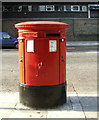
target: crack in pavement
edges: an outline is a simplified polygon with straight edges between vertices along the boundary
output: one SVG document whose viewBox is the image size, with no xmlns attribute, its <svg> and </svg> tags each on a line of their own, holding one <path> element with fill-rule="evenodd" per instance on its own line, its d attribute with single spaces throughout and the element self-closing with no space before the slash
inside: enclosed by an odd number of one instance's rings
<svg viewBox="0 0 99 120">
<path fill-rule="evenodd" d="M 72 109 L 73 111 L 73 104 L 72 106 L 73 103 L 71 99 L 70 100 L 70 101 Z M 70 97 L 69 96 L 69 98 L 70 98 Z"/>
<path fill-rule="evenodd" d="M 73 84 L 72 82 L 72 84 L 74 91 L 76 94 L 79 101 L 79 103 L 81 106 L 85 119 L 86 120 L 88 120 L 85 113 L 83 106 L 79 98 L 78 92 L 76 90 Z"/>
</svg>

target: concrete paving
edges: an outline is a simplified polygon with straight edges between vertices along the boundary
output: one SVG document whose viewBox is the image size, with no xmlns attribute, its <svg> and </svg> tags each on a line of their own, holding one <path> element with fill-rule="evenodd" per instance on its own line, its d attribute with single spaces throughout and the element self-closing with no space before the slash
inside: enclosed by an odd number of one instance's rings
<svg viewBox="0 0 99 120">
<path fill-rule="evenodd" d="M 19 83 L 18 60 L 18 51 L 13 49 L 9 50 L 8 49 L 4 49 L 0 54 L 1 56 L 2 54 L 2 69 L 0 68 L 1 77 L 0 81 L 1 85 L 0 94 L 0 119 L 5 118 L 83 118 L 83 120 L 88 120 L 88 118 L 92 119 L 93 120 L 93 118 L 97 118 L 97 51 L 88 52 L 67 52 L 67 63 L 66 67 L 67 73 L 66 71 L 67 87 L 67 103 L 61 106 L 54 109 L 45 109 L 47 110 L 41 109 L 35 109 L 27 107 L 19 103 L 19 88 L 18 90 Z"/>
</svg>

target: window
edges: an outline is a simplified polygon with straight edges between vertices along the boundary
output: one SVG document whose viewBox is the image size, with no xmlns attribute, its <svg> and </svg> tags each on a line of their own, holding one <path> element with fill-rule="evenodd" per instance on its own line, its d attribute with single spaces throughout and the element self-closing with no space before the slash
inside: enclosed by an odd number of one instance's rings
<svg viewBox="0 0 99 120">
<path fill-rule="evenodd" d="M 29 12 L 36 11 L 36 6 L 28 5 L 23 5 L 22 7 L 22 11 L 25 12 Z"/>
<path fill-rule="evenodd" d="M 90 10 L 99 10 L 99 6 L 98 5 L 96 6 L 90 6 Z"/>
<path fill-rule="evenodd" d="M 27 5 L 23 5 L 22 8 L 22 9 L 23 12 L 27 12 L 28 10 L 28 6 Z"/>
<path fill-rule="evenodd" d="M 28 11 L 31 12 L 32 12 L 32 6 L 30 4 L 28 7 Z"/>
<path fill-rule="evenodd" d="M 22 6 L 15 6 L 14 9 L 15 12 L 21 12 L 22 10 Z"/>
<path fill-rule="evenodd" d="M 99 12 L 98 14 L 99 10 L 99 5 L 97 4 L 89 4 L 88 7 L 88 18 L 99 18 Z"/>
<path fill-rule="evenodd" d="M 14 12 L 30 12 L 38 10 L 37 9 L 36 5 L 31 6 L 33 5 L 18 5 L 20 6 L 16 5 L 14 6 L 3 6 L 2 9 L 3 12 L 11 12 L 9 11 Z"/>
<path fill-rule="evenodd" d="M 3 39 L 11 39 L 11 36 L 8 34 L 3 34 Z"/>
<path fill-rule="evenodd" d="M 36 11 L 36 6 L 28 5 L 24 5 L 20 6 L 14 6 L 14 11 L 17 12 L 29 12 Z"/>
<path fill-rule="evenodd" d="M 3 6 L 3 12 L 12 12 L 13 10 L 12 6 Z"/>
<path fill-rule="evenodd" d="M 64 11 L 71 11 L 71 6 L 69 5 L 64 5 Z"/>
<path fill-rule="evenodd" d="M 46 7 L 46 11 L 54 11 L 54 5 L 47 5 Z"/>
<path fill-rule="evenodd" d="M 71 7 L 71 11 L 80 11 L 80 6 L 78 5 L 72 5 Z"/>
<path fill-rule="evenodd" d="M 60 5 L 55 5 L 55 11 L 62 11 L 62 6 Z"/>
<path fill-rule="evenodd" d="M 45 7 L 46 6 L 43 5 L 39 6 L 39 11 L 45 11 Z"/>
<path fill-rule="evenodd" d="M 82 11 L 87 11 L 87 6 L 82 6 Z"/>
<path fill-rule="evenodd" d="M 34 8 L 32 8 L 34 13 L 35 12 L 37 11 L 37 6 L 35 5 L 31 6 Z"/>
<path fill-rule="evenodd" d="M 39 11 L 54 11 L 54 5 L 40 5 L 39 7 Z"/>
</svg>

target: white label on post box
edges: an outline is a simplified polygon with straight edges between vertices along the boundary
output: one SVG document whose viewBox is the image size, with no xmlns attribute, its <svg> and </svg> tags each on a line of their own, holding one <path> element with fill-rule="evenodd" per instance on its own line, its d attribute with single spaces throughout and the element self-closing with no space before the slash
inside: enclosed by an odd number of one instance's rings
<svg viewBox="0 0 99 120">
<path fill-rule="evenodd" d="M 49 52 L 56 52 L 57 50 L 57 40 L 49 40 Z"/>
<path fill-rule="evenodd" d="M 27 40 L 27 50 L 25 51 L 30 52 L 34 52 L 34 40 Z"/>
</svg>

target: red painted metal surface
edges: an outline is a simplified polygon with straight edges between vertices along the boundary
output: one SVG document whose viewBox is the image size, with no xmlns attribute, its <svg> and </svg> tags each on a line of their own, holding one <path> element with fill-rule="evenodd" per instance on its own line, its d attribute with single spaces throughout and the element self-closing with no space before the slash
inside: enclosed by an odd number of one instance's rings
<svg viewBox="0 0 99 120">
<path fill-rule="evenodd" d="M 19 38 L 18 36 L 19 42 L 19 62 L 20 78 L 20 82 L 24 84 L 36 86 L 45 86 L 58 85 L 66 82 L 66 28 L 70 26 L 69 25 L 64 23 L 56 22 L 43 21 L 39 21 L 37 22 L 26 22 L 20 23 L 15 25 L 16 28 L 19 29 Z M 55 52 L 49 52 L 49 40 L 56 40 L 57 42 L 57 51 Z M 33 40 L 34 42 L 34 52 L 27 52 L 27 40 Z"/>
<path fill-rule="evenodd" d="M 28 21 L 30 22 L 25 22 L 16 24 L 15 27 L 17 27 L 19 29 L 24 30 L 22 29 L 27 30 L 27 29 L 30 30 L 32 29 L 33 30 L 50 30 L 48 29 L 53 30 L 59 29 L 57 30 L 61 29 L 64 29 L 68 27 L 69 27 L 69 25 L 61 22 L 47 21 Z"/>
</svg>

